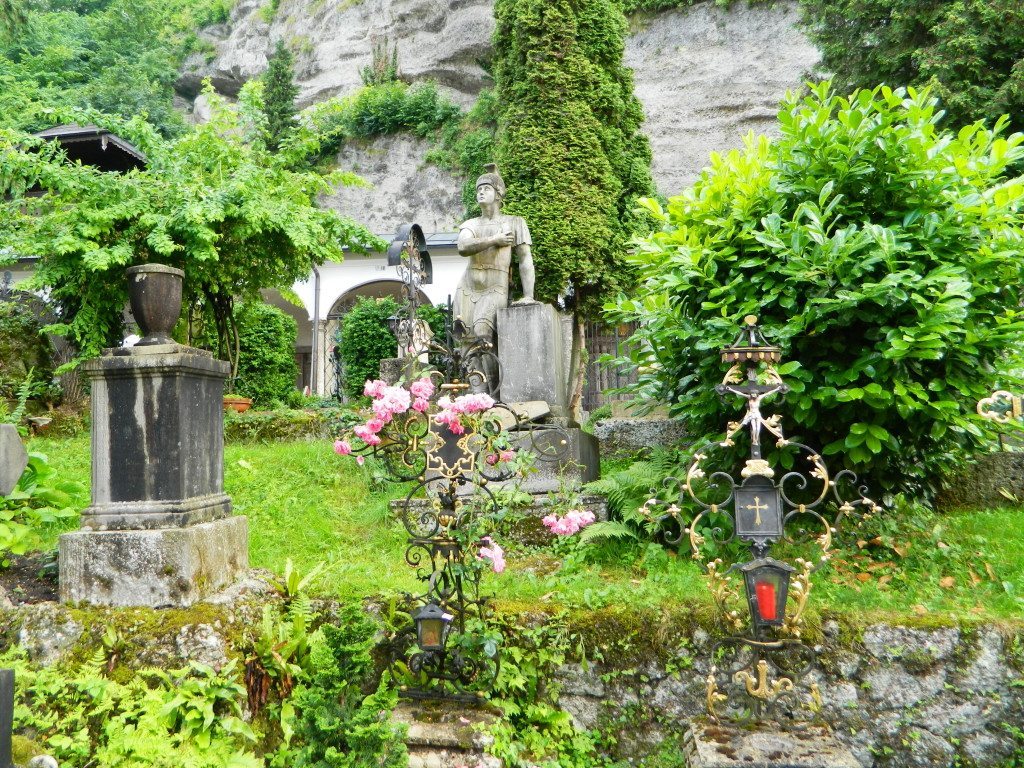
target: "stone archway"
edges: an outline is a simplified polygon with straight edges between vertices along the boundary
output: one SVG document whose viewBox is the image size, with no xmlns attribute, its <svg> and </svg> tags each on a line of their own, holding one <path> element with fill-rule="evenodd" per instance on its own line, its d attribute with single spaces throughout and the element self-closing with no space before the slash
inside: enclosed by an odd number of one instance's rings
<svg viewBox="0 0 1024 768">
<path fill-rule="evenodd" d="M 381 298 L 390 297 L 399 302 L 404 302 L 403 282 L 393 279 L 380 279 L 369 281 L 350 288 L 337 298 L 321 322 L 321 347 L 324 351 L 322 358 L 322 370 L 323 394 L 344 401 L 344 395 L 341 389 L 341 380 L 336 351 L 337 341 L 342 319 L 360 297 L 373 298 Z M 421 303 L 429 304 L 430 300 L 421 289 L 419 298 Z"/>
</svg>

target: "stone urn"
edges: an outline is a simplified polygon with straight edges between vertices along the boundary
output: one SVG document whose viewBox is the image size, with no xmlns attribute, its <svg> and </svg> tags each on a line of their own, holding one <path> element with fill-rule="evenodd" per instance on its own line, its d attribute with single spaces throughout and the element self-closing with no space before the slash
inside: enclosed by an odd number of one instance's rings
<svg viewBox="0 0 1024 768">
<path fill-rule="evenodd" d="M 126 269 L 131 307 L 134 318 L 142 330 L 143 337 L 135 346 L 148 346 L 174 343 L 170 334 L 180 315 L 182 303 L 182 287 L 184 271 L 161 264 L 143 264 Z"/>
</svg>

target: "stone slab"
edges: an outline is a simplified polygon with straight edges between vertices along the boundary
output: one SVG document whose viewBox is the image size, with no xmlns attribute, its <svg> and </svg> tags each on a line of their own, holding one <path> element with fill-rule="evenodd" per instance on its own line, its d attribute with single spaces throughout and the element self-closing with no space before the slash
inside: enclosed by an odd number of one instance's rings
<svg viewBox="0 0 1024 768">
<path fill-rule="evenodd" d="M 526 402 L 516 402 L 504 403 L 508 408 L 495 408 L 486 415 L 498 417 L 502 429 L 509 430 L 515 427 L 521 422 L 533 422 L 548 416 L 552 410 L 546 401 L 528 401 Z"/>
<path fill-rule="evenodd" d="M 565 362 L 563 321 L 553 306 L 540 303 L 512 304 L 498 311 L 497 327 L 498 337 L 498 354 L 501 370 L 501 397 L 506 402 L 520 402 L 542 400 L 548 403 L 554 415 L 565 416 L 568 397 L 568 372 Z"/>
<path fill-rule="evenodd" d="M 27 452 L 15 425 L 11 424 L 0 424 L 0 496 L 8 496 L 16 486 L 28 463 L 28 457 Z"/>
<path fill-rule="evenodd" d="M 391 715 L 394 721 L 407 727 L 406 744 L 409 750 L 409 764 L 410 768 L 499 768 L 503 764 L 499 759 L 486 754 L 485 750 L 494 740 L 485 729 L 497 721 L 497 714 L 485 708 L 453 702 L 402 699 Z"/>
<path fill-rule="evenodd" d="M 840 744 L 826 727 L 811 726 L 789 729 L 776 728 L 766 724 L 760 724 L 752 728 L 740 728 L 724 724 L 692 723 L 687 731 L 684 742 L 688 768 L 792 768 L 863 768 L 847 748 Z"/>
<path fill-rule="evenodd" d="M 65 602 L 122 607 L 144 606 L 155 607 L 187 607 L 229 585 L 248 568 L 248 536 L 247 517 L 238 516 L 181 528 L 121 531 L 79 531 L 60 536 L 59 557 L 60 599 Z"/>
</svg>

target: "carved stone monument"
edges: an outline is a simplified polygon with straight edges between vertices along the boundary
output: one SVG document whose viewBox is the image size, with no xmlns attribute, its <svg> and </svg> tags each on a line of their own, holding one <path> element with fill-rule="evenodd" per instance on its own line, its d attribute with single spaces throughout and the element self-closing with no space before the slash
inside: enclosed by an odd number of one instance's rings
<svg viewBox="0 0 1024 768">
<path fill-rule="evenodd" d="M 554 307 L 533 300 L 535 277 L 529 228 L 524 218 L 501 213 L 506 186 L 495 166 L 491 165 L 477 181 L 477 199 L 482 216 L 464 222 L 460 228 L 458 247 L 460 254 L 469 258 L 469 265 L 458 286 L 454 309 L 469 331 L 496 346 L 500 372 L 500 398 L 510 405 L 541 400 L 563 429 L 559 430 L 559 453 L 565 457 L 554 463 L 541 463 L 541 471 L 528 480 L 525 489 L 535 493 L 557 490 L 564 479 L 576 486 L 598 477 L 598 446 L 594 438 L 575 427 L 568 427 L 569 353 L 563 319 Z M 510 273 L 513 257 L 517 258 L 523 298 L 509 304 Z M 497 371 L 484 371 L 492 382 L 491 391 L 497 395 Z"/>
<path fill-rule="evenodd" d="M 175 344 L 168 335 L 180 312 L 182 272 L 160 265 L 147 265 L 129 270 L 133 311 L 146 336 L 134 347 L 109 350 L 84 366 L 92 382 L 92 469 L 91 504 L 82 514 L 81 531 L 62 535 L 59 548 L 60 594 L 63 601 L 119 606 L 187 606 L 231 583 L 248 565 L 247 518 L 231 516 L 231 500 L 223 491 L 223 387 L 229 371 L 228 363 L 213 359 L 208 352 Z M 159 303 L 164 317 L 154 317 L 149 305 Z"/>
</svg>

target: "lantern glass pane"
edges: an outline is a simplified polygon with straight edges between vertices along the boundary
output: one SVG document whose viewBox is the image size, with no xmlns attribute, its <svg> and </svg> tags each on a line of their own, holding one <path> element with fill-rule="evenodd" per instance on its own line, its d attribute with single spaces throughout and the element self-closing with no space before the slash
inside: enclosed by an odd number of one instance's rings
<svg viewBox="0 0 1024 768">
<path fill-rule="evenodd" d="M 762 621 L 767 622 L 777 621 L 780 617 L 778 614 L 781 591 L 782 574 L 773 570 L 765 569 L 754 574 L 754 594 L 758 613 Z"/>
<path fill-rule="evenodd" d="M 443 647 L 443 639 L 444 623 L 442 619 L 438 618 L 425 618 L 419 620 L 419 644 L 422 649 L 427 650 L 436 650 Z"/>
</svg>

